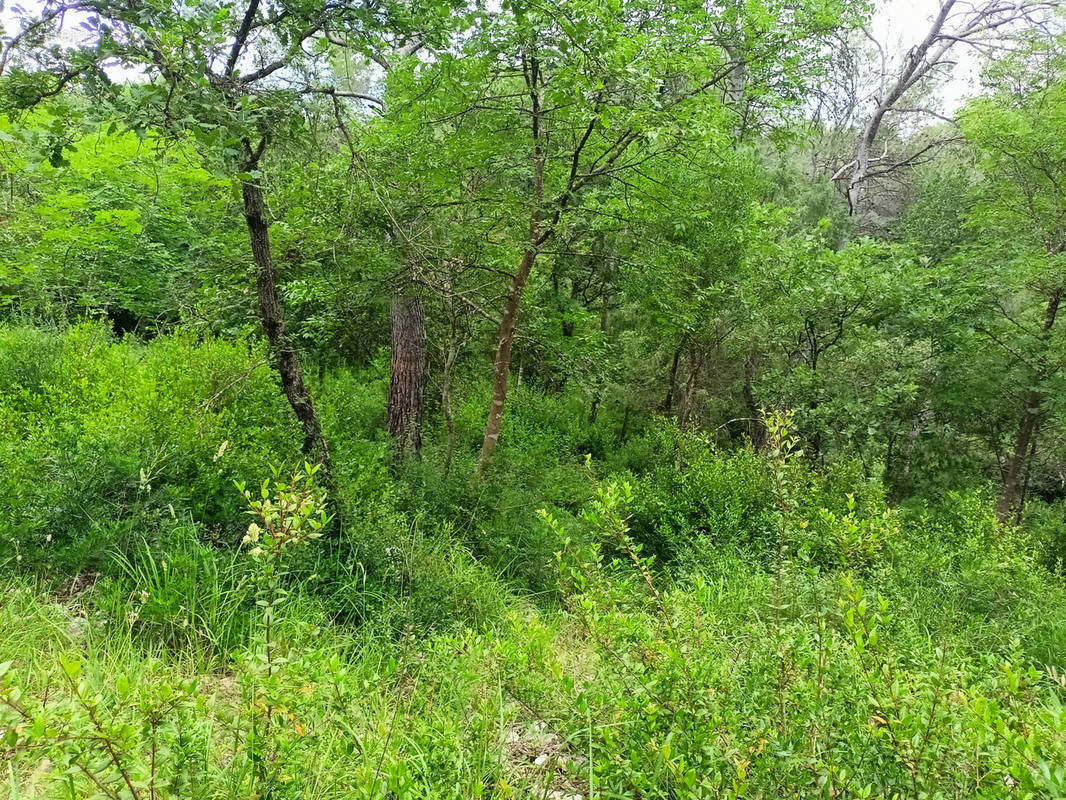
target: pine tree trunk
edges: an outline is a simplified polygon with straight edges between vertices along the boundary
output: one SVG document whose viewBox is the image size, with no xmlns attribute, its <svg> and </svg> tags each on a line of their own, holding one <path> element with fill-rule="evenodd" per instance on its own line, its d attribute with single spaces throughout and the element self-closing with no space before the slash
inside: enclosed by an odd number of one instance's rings
<svg viewBox="0 0 1066 800">
<path fill-rule="evenodd" d="M 420 297 L 402 297 L 393 300 L 390 311 L 391 341 L 390 379 L 386 411 L 386 427 L 394 439 L 399 459 L 409 453 L 418 453 L 421 448 L 421 431 L 427 372 L 427 353 L 424 309 Z"/>
<path fill-rule="evenodd" d="M 260 317 L 276 366 L 285 396 L 302 426 L 304 438 L 302 450 L 306 456 L 316 458 L 328 474 L 330 466 L 329 454 L 310 395 L 303 381 L 298 357 L 288 338 L 278 293 L 269 237 L 263 193 L 260 184 L 251 179 L 242 182 L 243 210 L 249 235 L 251 251 L 257 271 L 256 284 Z M 247 145 L 247 156 L 241 170 L 249 173 L 257 170 L 259 157 Z"/>
<path fill-rule="evenodd" d="M 1001 492 L 997 502 L 996 515 L 1001 524 L 1007 522 L 1012 514 L 1019 511 L 1022 499 L 1022 478 L 1027 473 L 1030 460 L 1035 452 L 1034 439 L 1039 423 L 1043 396 L 1040 385 L 1047 375 L 1046 354 L 1042 354 L 1040 367 L 1034 381 L 1034 387 L 1030 392 L 1021 418 L 1012 453 L 1006 464 Z M 1046 342 L 1054 325 L 1061 297 L 1061 290 L 1055 290 L 1049 297 L 1041 337 Z"/>
</svg>

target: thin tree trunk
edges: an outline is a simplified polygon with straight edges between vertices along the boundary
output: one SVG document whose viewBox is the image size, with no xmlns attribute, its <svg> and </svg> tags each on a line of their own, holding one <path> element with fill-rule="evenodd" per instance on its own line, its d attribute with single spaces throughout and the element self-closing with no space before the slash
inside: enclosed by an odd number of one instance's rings
<svg viewBox="0 0 1066 800">
<path fill-rule="evenodd" d="M 478 466 L 478 475 L 483 474 L 497 446 L 507 394 L 510 362 L 519 307 L 523 289 L 536 259 L 536 251 L 532 247 L 523 254 L 518 270 L 514 276 L 505 301 L 504 310 L 499 327 L 493 366 L 493 382 L 492 393 Z M 539 210 L 533 213 L 530 227 L 531 241 L 535 239 L 535 232 L 539 227 Z"/>
<path fill-rule="evenodd" d="M 1043 363 L 1035 376 L 1034 385 L 1028 395 L 1026 405 L 1021 418 L 1012 453 L 1007 462 L 1004 473 L 1002 489 L 997 503 L 996 512 L 998 520 L 1002 523 L 1007 522 L 1013 512 L 1019 510 L 1022 491 L 1021 482 L 1023 476 L 1027 471 L 1031 455 L 1031 447 L 1039 424 L 1043 395 L 1040 385 L 1047 376 L 1047 364 Z M 1062 293 L 1061 290 L 1055 290 L 1049 297 L 1040 338 L 1046 342 L 1054 325 Z M 1043 354 L 1041 360 L 1046 362 L 1046 354 Z"/>
<path fill-rule="evenodd" d="M 451 393 L 451 363 L 447 362 L 442 376 L 441 391 L 442 408 L 446 423 L 447 441 L 444 465 L 445 476 L 449 474 L 454 454 L 456 434 L 455 424 Z"/>
<path fill-rule="evenodd" d="M 1024 509 L 1028 496 L 1029 482 L 1031 475 L 1033 463 L 1035 459 L 1038 441 L 1038 437 L 1034 435 L 1031 442 L 1028 456 L 1024 472 L 1024 478 L 1018 503 L 1015 512 L 1014 520 L 1015 524 L 1020 523 Z"/>
<path fill-rule="evenodd" d="M 674 395 L 676 388 L 676 382 L 681 352 L 684 345 L 684 338 L 675 350 L 669 372 L 667 384 L 668 384 L 667 393 L 664 401 L 663 408 L 664 412 L 668 414 L 672 411 Z"/>
<path fill-rule="evenodd" d="M 1007 522 L 1019 501 L 1021 476 L 1024 472 L 1031 441 L 1036 433 L 1042 400 L 1042 394 L 1037 388 L 1029 393 L 1019 426 L 1012 453 L 1007 463 L 1001 492 L 997 503 L 996 512 L 998 520 L 1002 523 Z"/>
<path fill-rule="evenodd" d="M 703 362 L 703 355 L 694 342 L 690 347 L 689 372 L 679 404 L 678 413 L 678 427 L 683 431 L 687 430 L 694 408 L 698 389 L 699 377 Z"/>
<path fill-rule="evenodd" d="M 599 327 L 601 334 L 605 334 L 608 326 L 609 300 L 611 298 L 605 288 L 602 298 L 602 303 Z M 590 412 L 588 419 L 588 424 L 591 425 L 595 423 L 602 393 L 603 386 L 599 384 L 596 388 L 593 395 Z"/>
<path fill-rule="evenodd" d="M 257 269 L 256 284 L 260 318 L 271 350 L 286 398 L 301 424 L 304 436 L 303 451 L 306 456 L 316 458 L 328 475 L 330 464 L 328 449 L 309 393 L 303 382 L 299 360 L 288 338 L 277 288 L 266 217 L 265 204 L 261 185 L 253 180 L 243 180 L 242 185 L 243 210 L 248 231 L 252 256 Z M 242 171 L 248 173 L 256 171 L 265 143 L 261 143 L 255 153 L 246 142 L 246 156 Z"/>
<path fill-rule="evenodd" d="M 542 234 L 542 211 L 545 155 L 543 144 L 542 116 L 538 64 L 533 59 L 527 75 L 532 107 L 533 169 L 533 182 L 527 244 L 508 290 L 499 327 L 493 366 L 493 385 L 482 446 L 477 468 L 477 476 L 483 475 L 497 446 L 506 398 L 512 349 L 519 308 L 524 288 L 535 263 Z"/>
<path fill-rule="evenodd" d="M 748 431 L 753 449 L 757 452 L 762 452 L 766 439 L 766 428 L 761 411 L 755 399 L 753 384 L 760 365 L 760 359 L 757 353 L 749 352 L 744 361 L 744 374 L 743 397 L 748 417 Z"/>
<path fill-rule="evenodd" d="M 851 164 L 851 173 L 846 190 L 850 216 L 857 216 L 865 182 L 870 172 L 873 146 L 885 116 L 909 90 L 931 70 L 933 65 L 938 64 L 953 43 L 955 37 L 950 37 L 947 42 L 935 47 L 941 40 L 941 34 L 957 0 L 942 0 L 939 10 L 924 39 L 908 52 L 898 75 L 885 94 L 877 98 L 877 102 L 858 140 L 855 159 Z M 934 56 L 929 55 L 932 49 Z"/>
<path fill-rule="evenodd" d="M 402 458 L 409 452 L 418 453 L 421 448 L 421 431 L 426 381 L 426 341 L 425 316 L 421 299 L 417 297 L 402 297 L 393 300 L 390 311 L 391 345 L 390 380 L 386 411 L 386 427 L 394 439 L 398 457 Z"/>
</svg>

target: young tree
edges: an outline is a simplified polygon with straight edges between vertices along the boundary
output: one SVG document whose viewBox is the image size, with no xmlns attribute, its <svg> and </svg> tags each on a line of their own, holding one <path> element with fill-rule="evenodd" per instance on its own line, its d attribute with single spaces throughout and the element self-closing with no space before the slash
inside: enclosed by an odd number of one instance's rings
<svg viewBox="0 0 1066 800">
<path fill-rule="evenodd" d="M 803 78 L 826 34 L 851 16 L 852 6 L 846 2 L 811 2 L 786 11 L 775 3 L 736 4 L 724 9 L 636 2 L 625 4 L 584 2 L 556 7 L 513 3 L 475 25 L 457 58 L 445 57 L 425 69 L 409 106 L 436 135 L 465 137 L 466 154 L 488 155 L 502 172 L 486 177 L 484 185 L 508 197 L 503 210 L 514 211 L 515 219 L 494 221 L 512 237 L 517 265 L 509 271 L 493 349 L 492 387 L 478 467 L 479 475 L 487 469 L 499 440 L 519 313 L 526 286 L 548 244 L 565 239 L 571 219 L 597 209 L 604 194 L 624 187 L 657 159 L 687 146 L 699 149 L 730 141 L 736 119 L 722 100 L 736 89 L 737 68 L 745 66 L 745 86 L 756 87 L 770 75 L 782 84 L 795 85 Z M 425 103 L 425 87 L 447 87 L 446 102 Z M 734 48 L 741 28 L 745 33 L 745 47 Z M 464 164 L 453 168 L 475 171 L 476 166 Z"/>
</svg>

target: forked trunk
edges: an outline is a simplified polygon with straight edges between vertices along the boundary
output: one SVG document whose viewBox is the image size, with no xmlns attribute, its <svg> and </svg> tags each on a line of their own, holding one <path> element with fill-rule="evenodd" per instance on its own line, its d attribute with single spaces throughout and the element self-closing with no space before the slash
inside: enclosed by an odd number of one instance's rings
<svg viewBox="0 0 1066 800">
<path fill-rule="evenodd" d="M 393 300 L 390 311 L 391 341 L 390 379 L 386 411 L 386 428 L 395 441 L 397 457 L 402 458 L 409 453 L 418 453 L 421 448 L 421 430 L 427 371 L 427 353 L 424 309 L 420 297 L 401 297 Z"/>
</svg>

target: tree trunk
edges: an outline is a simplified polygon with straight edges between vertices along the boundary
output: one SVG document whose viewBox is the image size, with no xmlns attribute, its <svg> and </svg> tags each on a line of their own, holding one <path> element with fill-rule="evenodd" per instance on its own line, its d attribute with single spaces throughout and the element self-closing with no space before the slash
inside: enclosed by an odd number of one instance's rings
<svg viewBox="0 0 1066 800">
<path fill-rule="evenodd" d="M 447 435 L 447 442 L 444 463 L 444 474 L 449 475 L 454 454 L 456 434 L 454 416 L 452 405 L 452 374 L 454 365 L 458 355 L 458 347 L 455 341 L 455 333 L 453 324 L 452 334 L 442 360 L 441 375 L 441 407 L 445 418 Z"/>
<path fill-rule="evenodd" d="M 1002 523 L 1007 522 L 1017 505 L 1020 498 L 1020 482 L 1025 466 L 1031 442 L 1036 432 L 1038 425 L 1042 395 L 1038 389 L 1034 389 L 1028 395 L 1026 407 L 1023 412 L 1016 437 L 1012 454 L 1007 462 L 1001 492 L 997 503 L 996 512 L 998 520 Z"/>
<path fill-rule="evenodd" d="M 299 360 L 288 338 L 278 294 L 270 244 L 263 193 L 260 184 L 252 180 L 243 180 L 242 185 L 243 210 L 249 235 L 251 251 L 257 271 L 256 284 L 260 317 L 276 366 L 286 398 L 301 424 L 304 436 L 303 451 L 306 456 L 316 458 L 328 475 L 330 464 L 328 449 L 309 393 L 303 382 Z M 256 155 L 246 143 L 247 156 L 241 170 L 250 173 L 257 169 L 262 146 Z"/>
<path fill-rule="evenodd" d="M 1046 354 L 1042 354 L 1040 367 L 1034 381 L 1034 385 L 1028 395 L 1026 405 L 1021 418 L 1012 453 L 1007 462 L 1004 473 L 1002 489 L 996 507 L 997 518 L 1001 524 L 1007 522 L 1011 515 L 1019 510 L 1022 497 L 1021 479 L 1027 472 L 1029 463 L 1035 449 L 1032 445 L 1039 424 L 1043 395 L 1040 385 L 1047 376 Z M 1055 290 L 1049 297 L 1040 338 L 1046 342 L 1054 325 L 1061 297 L 1061 290 Z"/>
<path fill-rule="evenodd" d="M 609 301 L 610 297 L 605 288 L 603 293 L 599 329 L 602 334 L 606 334 L 608 323 Z M 595 389 L 592 399 L 590 413 L 588 419 L 588 424 L 592 425 L 595 423 L 601 398 L 603 386 L 598 384 Z"/>
<path fill-rule="evenodd" d="M 396 445 L 397 456 L 402 459 L 409 452 L 418 453 L 421 448 L 421 431 L 427 371 L 426 366 L 427 353 L 426 342 L 425 317 L 421 299 L 417 297 L 402 297 L 393 300 L 390 311 L 391 341 L 390 379 L 386 411 L 386 426 Z"/>
<path fill-rule="evenodd" d="M 756 402 L 754 395 L 753 383 L 760 366 L 760 359 L 758 353 L 750 352 L 744 359 L 744 373 L 743 396 L 746 411 L 748 415 L 748 431 L 753 449 L 757 452 L 762 452 L 766 439 L 766 428 L 761 410 Z"/>
<path fill-rule="evenodd" d="M 878 96 L 876 104 L 860 135 L 846 191 L 850 216 L 857 216 L 864 186 L 870 172 L 873 146 L 884 118 L 895 106 L 901 98 L 937 64 L 958 37 L 949 37 L 946 42 L 942 42 L 942 32 L 957 0 L 942 0 L 939 10 L 925 38 L 909 51 L 895 80 L 883 96 Z M 941 41 L 938 50 L 934 46 Z M 936 54 L 929 56 L 931 50 Z"/>
<path fill-rule="evenodd" d="M 499 327 L 493 366 L 493 385 L 482 446 L 477 468 L 477 476 L 483 475 L 498 444 L 507 391 L 510 364 L 517 318 L 523 291 L 536 260 L 539 245 L 542 239 L 542 211 L 545 156 L 543 142 L 542 115 L 538 67 L 537 62 L 532 60 L 527 76 L 532 108 L 533 168 L 533 181 L 527 243 L 508 290 Z"/>
<path fill-rule="evenodd" d="M 523 289 L 535 262 L 536 252 L 532 247 L 523 254 L 519 267 L 512 280 L 505 302 L 504 311 L 498 330 L 498 336 L 493 365 L 493 387 L 477 471 L 479 476 L 484 473 L 498 443 L 508 386 L 509 370 L 518 313 Z M 539 229 L 539 210 L 533 212 L 530 226 L 531 240 L 535 239 L 534 232 Z"/>
<path fill-rule="evenodd" d="M 449 475 L 454 454 L 456 434 L 454 415 L 451 398 L 451 373 L 442 378 L 442 386 L 441 390 L 442 400 L 442 409 L 445 417 L 447 436 L 446 450 L 444 464 L 444 474 Z"/>
<path fill-rule="evenodd" d="M 619 436 L 619 440 L 622 444 L 627 440 L 631 411 L 631 407 L 629 403 L 626 403 L 624 410 L 623 420 Z"/>
<path fill-rule="evenodd" d="M 687 430 L 693 413 L 699 384 L 699 375 L 702 369 L 704 355 L 694 342 L 690 347 L 689 372 L 679 404 L 678 411 L 678 425 L 681 431 Z"/>
<path fill-rule="evenodd" d="M 673 405 L 673 400 L 676 387 L 676 382 L 681 352 L 684 344 L 684 338 L 675 350 L 667 381 L 668 386 L 666 395 L 663 406 L 664 413 L 668 414 L 672 411 Z"/>
</svg>

